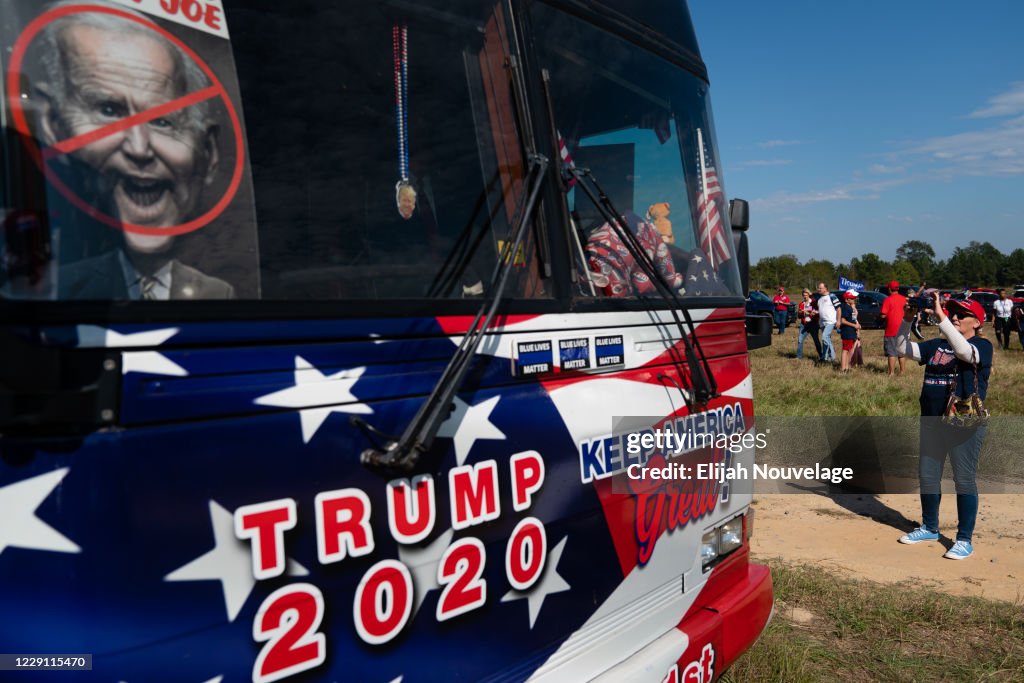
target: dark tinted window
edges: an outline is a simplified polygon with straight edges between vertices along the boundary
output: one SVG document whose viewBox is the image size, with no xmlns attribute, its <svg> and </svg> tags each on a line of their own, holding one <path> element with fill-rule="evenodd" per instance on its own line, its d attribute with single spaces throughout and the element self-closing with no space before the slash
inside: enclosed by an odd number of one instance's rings
<svg viewBox="0 0 1024 683">
<path fill-rule="evenodd" d="M 686 3 L 682 0 L 602 0 L 602 4 L 619 13 L 627 16 L 651 29 L 664 34 L 680 45 L 698 55 L 698 50 L 695 34 Z"/>
<path fill-rule="evenodd" d="M 511 51 L 501 4 L 482 1 L 329 3 L 317 2 L 225 2 L 245 110 L 259 230 L 263 298 L 378 298 L 457 297 L 481 295 L 495 265 L 497 250 L 508 230 L 525 169 L 505 63 Z M 399 121 L 405 119 L 407 136 L 409 183 L 416 192 L 412 216 L 400 216 L 397 193 L 400 176 Z M 404 118 L 397 108 L 393 31 L 406 26 L 407 55 Z M 518 286 L 511 287 L 512 296 L 544 296 L 543 286 L 533 274 L 529 248 L 517 257 Z"/>
</svg>

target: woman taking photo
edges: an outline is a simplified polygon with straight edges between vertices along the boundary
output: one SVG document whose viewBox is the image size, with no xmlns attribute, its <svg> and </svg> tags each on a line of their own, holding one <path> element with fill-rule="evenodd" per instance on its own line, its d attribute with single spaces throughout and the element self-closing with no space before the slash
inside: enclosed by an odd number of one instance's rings
<svg viewBox="0 0 1024 683">
<path fill-rule="evenodd" d="M 939 540 L 940 485 L 944 463 L 948 454 L 953 470 L 957 502 L 958 526 L 955 544 L 943 555 L 948 559 L 963 560 L 973 554 L 972 537 L 979 504 L 976 482 L 976 470 L 987 427 L 965 428 L 946 425 L 941 420 L 952 392 L 963 399 L 976 392 L 985 400 L 993 355 L 992 343 L 981 337 L 980 332 L 985 316 L 982 305 L 969 299 L 948 301 L 948 318 L 939 294 L 935 293 L 932 313 L 937 320 L 942 337 L 918 343 L 910 342 L 908 335 L 915 312 L 908 306 L 898 337 L 898 348 L 907 356 L 926 366 L 920 401 L 922 418 L 920 429 L 919 481 L 921 489 L 922 525 L 899 539 L 900 543 L 911 544 Z"/>
<path fill-rule="evenodd" d="M 803 349 L 805 338 L 810 335 L 814 344 L 818 357 L 819 362 L 822 356 L 822 350 L 819 338 L 819 324 L 817 304 L 813 300 L 809 289 L 804 289 L 802 293 L 802 299 L 798 306 L 798 317 L 800 324 L 796 354 L 797 359 L 803 359 Z"/>
</svg>

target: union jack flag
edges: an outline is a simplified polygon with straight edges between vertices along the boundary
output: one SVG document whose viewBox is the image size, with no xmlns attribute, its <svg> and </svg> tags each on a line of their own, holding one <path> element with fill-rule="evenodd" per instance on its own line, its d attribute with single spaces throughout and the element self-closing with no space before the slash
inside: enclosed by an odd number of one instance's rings
<svg viewBox="0 0 1024 683">
<path fill-rule="evenodd" d="M 722 197 L 722 193 L 715 169 L 708 161 L 705 154 L 702 174 L 698 176 L 697 207 L 699 218 L 699 226 L 698 233 L 701 247 L 711 258 L 713 264 L 723 262 L 731 258 L 719 206 Z M 700 153 L 704 153 L 702 145 Z"/>
</svg>

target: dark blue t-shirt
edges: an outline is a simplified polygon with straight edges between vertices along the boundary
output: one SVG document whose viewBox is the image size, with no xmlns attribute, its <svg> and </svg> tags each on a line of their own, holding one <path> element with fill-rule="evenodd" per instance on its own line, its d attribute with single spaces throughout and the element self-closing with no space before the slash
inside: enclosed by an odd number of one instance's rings
<svg viewBox="0 0 1024 683">
<path fill-rule="evenodd" d="M 974 392 L 975 382 L 975 372 L 972 364 L 957 359 L 949 342 L 942 337 L 922 342 L 918 345 L 921 357 L 920 363 L 926 366 L 920 401 L 923 416 L 941 416 L 947 404 L 951 385 L 955 385 L 955 389 L 960 397 L 966 397 Z M 979 358 L 977 383 L 979 396 L 984 400 L 987 395 L 987 386 L 993 358 L 993 346 L 989 340 L 975 336 L 967 341 L 977 348 Z"/>
<path fill-rule="evenodd" d="M 847 303 L 842 303 L 840 310 L 841 317 L 844 322 L 856 322 L 856 318 L 853 306 Z M 855 340 L 857 337 L 857 330 L 851 326 L 843 324 L 840 330 L 841 339 L 846 340 Z"/>
</svg>

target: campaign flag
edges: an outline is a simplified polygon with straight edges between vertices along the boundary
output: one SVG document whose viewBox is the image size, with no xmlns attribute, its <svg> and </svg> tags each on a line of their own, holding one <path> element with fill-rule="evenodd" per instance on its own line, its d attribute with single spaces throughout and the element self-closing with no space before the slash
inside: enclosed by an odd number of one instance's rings
<svg viewBox="0 0 1024 683">
<path fill-rule="evenodd" d="M 721 213 L 719 209 L 719 203 L 722 199 L 722 192 L 715 169 L 704 153 L 702 135 L 698 129 L 700 164 L 701 173 L 698 177 L 697 206 L 699 221 L 698 233 L 701 247 L 711 258 L 712 263 L 723 262 L 731 257 L 725 232 Z"/>
<path fill-rule="evenodd" d="M 853 290 L 859 292 L 863 291 L 865 288 L 864 282 L 856 281 L 851 280 L 843 276 L 839 276 L 839 289 L 844 291 Z"/>
</svg>

